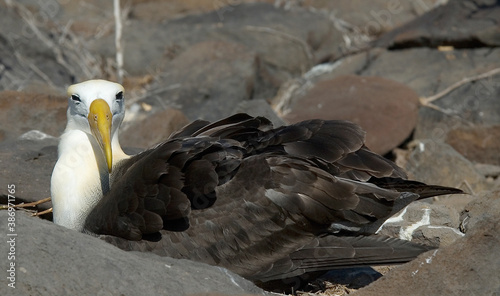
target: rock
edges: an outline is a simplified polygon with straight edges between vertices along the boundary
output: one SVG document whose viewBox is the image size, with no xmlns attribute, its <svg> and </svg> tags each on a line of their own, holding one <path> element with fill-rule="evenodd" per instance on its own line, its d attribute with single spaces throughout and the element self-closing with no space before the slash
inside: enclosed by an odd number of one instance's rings
<svg viewBox="0 0 500 296">
<path fill-rule="evenodd" d="M 378 234 L 394 237 L 398 237 L 401 239 L 410 240 L 417 243 L 434 246 L 448 246 L 463 235 L 458 229 L 459 225 L 459 211 L 446 206 L 426 203 L 422 202 L 414 202 L 404 209 L 399 213 L 385 222 L 377 233 Z"/>
<path fill-rule="evenodd" d="M 2 91 L 0 94 L 0 141 L 17 139 L 20 135 L 34 129 L 39 130 L 54 136 L 59 136 L 65 128 L 66 118 L 67 98 L 57 95 L 51 95 L 39 93 L 31 93 L 12 91 Z"/>
<path fill-rule="evenodd" d="M 0 86 L 0 90 L 21 90 L 39 93 L 44 92 L 56 92 L 63 91 L 66 86 L 74 82 L 95 77 L 103 77 L 98 60 L 71 34 L 68 34 L 67 29 L 53 21 L 59 17 L 62 11 L 57 1 L 49 4 L 35 1 L 24 1 L 20 4 L 19 1 L 0 2 L 0 27 L 10 29 L 0 34 L 0 55 L 2 59 Z"/>
<path fill-rule="evenodd" d="M 39 6 L 40 11 L 51 11 L 60 12 L 52 16 L 53 21 L 61 24 L 68 25 L 71 31 L 75 33 L 79 37 L 90 40 L 104 36 L 110 36 L 114 34 L 114 29 L 112 25 L 114 15 L 112 2 L 101 3 L 97 0 L 87 0 L 79 2 L 61 1 L 47 5 L 41 5 L 35 1 L 29 0 L 35 2 L 34 5 Z M 122 2 L 122 10 L 124 5 Z M 95 13 L 98 9 L 99 13 Z"/>
<path fill-rule="evenodd" d="M 471 212 L 481 213 L 467 231 L 465 236 L 459 239 L 454 243 L 446 247 L 424 253 L 412 262 L 393 269 L 383 277 L 370 285 L 352 294 L 358 296 L 382 295 L 493 295 L 500 290 L 500 279 L 497 273 L 500 263 L 500 251 L 498 247 L 500 234 L 500 192 L 494 192 L 481 197 L 475 205 L 471 208 Z"/>
<path fill-rule="evenodd" d="M 50 180 L 53 168 L 57 160 L 57 151 L 58 139 L 44 134 L 38 134 L 42 136 L 37 139 L 21 139 L 14 141 L 6 141 L 0 144 L 0 155 L 3 155 L 0 159 L 0 196 L 3 196 L 2 201 L 2 205 L 8 193 L 8 185 L 13 184 L 16 189 L 16 203 L 37 201 L 46 198 L 50 196 Z M 37 210 L 44 210 L 51 207 L 51 202 L 41 204 L 36 207 Z"/>
<path fill-rule="evenodd" d="M 166 140 L 173 132 L 177 131 L 190 122 L 181 111 L 168 107 L 165 109 L 156 111 L 150 110 L 149 112 L 142 110 L 138 112 L 133 112 L 134 106 L 127 111 L 127 117 L 130 114 L 135 114 L 134 118 L 130 120 L 131 122 L 124 125 L 120 132 L 120 144 L 125 147 L 130 147 L 146 149 Z"/>
<path fill-rule="evenodd" d="M 471 231 L 469 230 L 479 227 L 478 225 L 484 224 L 484 221 L 488 221 L 493 219 L 498 216 L 498 212 L 494 212 L 494 210 L 498 209 L 500 205 L 499 203 L 500 201 L 500 191 L 491 191 L 493 192 L 488 192 L 473 201 L 466 206 L 461 216 L 461 221 L 460 228 L 467 234 Z"/>
<path fill-rule="evenodd" d="M 466 49 L 443 52 L 434 49 L 418 48 L 405 50 L 391 51 L 378 49 L 364 53 L 360 53 L 333 63 L 315 67 L 299 79 L 292 80 L 281 88 L 274 102 L 292 100 L 297 97 L 303 96 L 310 90 L 311 86 L 323 81 L 337 78 L 343 75 L 378 76 L 399 82 L 415 90 L 420 97 L 428 97 L 436 94 L 466 77 L 471 77 L 490 71 L 500 53 L 500 49 Z M 471 83 L 467 83 L 433 102 L 441 111 L 436 110 L 426 107 L 419 107 L 418 119 L 414 134 L 414 139 L 431 139 L 437 142 L 443 142 L 448 138 L 447 134 L 455 129 L 486 128 L 493 128 L 500 124 L 500 101 L 492 99 L 500 96 L 497 79 L 498 75 Z M 471 146 L 468 150 L 475 149 Z M 275 107 L 277 111 L 281 110 Z"/>
<path fill-rule="evenodd" d="M 215 40 L 240 43 L 257 52 L 261 53 L 264 60 L 271 61 L 276 66 L 291 69 L 306 70 L 301 68 L 308 65 L 298 64 L 303 62 L 303 54 L 308 59 L 312 58 L 308 52 L 313 52 L 324 47 L 332 48 L 337 45 L 331 40 L 326 40 L 328 35 L 333 35 L 336 31 L 328 20 L 328 16 L 312 12 L 305 9 L 289 10 L 280 9 L 266 3 L 245 3 L 241 1 L 224 6 L 218 4 L 224 4 L 224 0 L 213 6 L 219 10 L 201 14 L 195 14 L 162 23 L 156 28 L 150 27 L 152 23 L 148 22 L 150 32 L 164 41 L 163 46 L 176 44 L 182 48 L 197 43 L 204 41 L 209 37 Z M 126 39 L 131 43 L 140 34 L 139 30 L 135 31 L 131 27 L 132 31 Z M 163 52 L 157 51 L 156 56 L 160 56 Z M 294 60 L 286 58 L 293 54 Z M 159 41 L 151 40 L 153 45 Z M 342 41 L 339 35 L 337 41 Z M 142 36 L 149 39 L 148 35 Z M 132 22 L 134 26 L 139 24 Z M 167 40 L 162 36 L 168 36 Z"/>
<path fill-rule="evenodd" d="M 366 60 L 365 68 L 361 71 L 360 75 L 367 76 L 379 76 L 397 81 L 406 85 L 413 89 L 422 97 L 427 97 L 435 94 L 445 89 L 466 77 L 471 77 L 488 71 L 494 68 L 495 61 L 500 53 L 500 49 L 456 49 L 449 51 L 442 51 L 430 48 L 413 48 L 395 51 L 379 50 L 373 51 Z M 495 82 L 489 79 L 479 82 L 475 91 L 485 96 L 482 100 L 490 100 L 494 93 L 492 88 Z M 456 105 L 461 108 L 454 110 L 466 111 L 471 109 L 463 104 L 464 102 L 463 97 L 459 99 L 450 100 L 449 105 Z M 446 98 L 442 98 L 434 102 L 444 108 L 449 107 L 440 104 Z M 447 98 L 454 95 L 457 91 L 457 90 L 448 94 Z M 470 84 L 466 84 L 464 88 L 470 87 Z M 412 69 L 412 71 L 407 71 L 407 69 Z M 471 106 L 477 106 L 473 104 Z"/>
<path fill-rule="evenodd" d="M 251 90 L 252 98 L 268 99 L 274 96 L 281 83 L 293 77 L 299 76 L 308 70 L 314 62 L 323 61 L 332 55 L 337 57 L 342 54 L 339 45 L 342 41 L 342 37 L 330 21 L 327 15 L 304 9 L 285 10 L 266 3 L 249 3 L 220 1 L 214 4 L 215 11 L 199 14 L 194 14 L 157 23 L 141 19 L 130 19 L 124 29 L 124 49 L 127 54 L 123 65 L 130 76 L 141 76 L 159 72 L 172 73 L 188 70 L 172 68 L 171 61 L 195 44 L 209 41 L 214 42 L 225 42 L 242 46 L 257 56 L 255 82 Z M 106 35 L 101 38 L 89 40 L 88 44 L 91 50 L 113 60 L 115 53 L 113 36 Z M 239 87 L 238 83 L 231 87 Z"/>
<path fill-rule="evenodd" d="M 358 34 L 363 33 L 368 35 L 377 36 L 383 33 L 391 30 L 412 20 L 416 17 L 434 8 L 441 2 L 437 0 L 427 1 L 391 1 L 379 0 L 371 1 L 369 6 L 362 0 L 339 0 L 337 1 L 307 1 L 304 5 L 309 5 L 317 9 L 327 10 L 337 18 L 343 20 L 355 28 L 352 30 Z"/>
<path fill-rule="evenodd" d="M 499 176 L 500 176 L 500 166 L 496 165 L 482 164 L 475 164 L 475 167 L 479 173 L 480 172 L 483 176 L 489 177 L 496 178 Z"/>
<path fill-rule="evenodd" d="M 411 179 L 417 180 L 429 184 L 438 184 L 443 186 L 447 186 L 460 188 L 469 193 L 476 195 L 482 191 L 487 191 L 491 189 L 482 175 L 476 171 L 475 167 L 472 163 L 457 152 L 449 145 L 431 140 L 419 140 L 415 145 L 415 147 L 409 156 L 405 169 Z"/>
<path fill-rule="evenodd" d="M 442 141 L 449 140 L 449 143 L 459 144 L 452 138 L 464 136 L 468 133 L 470 137 L 474 137 L 474 129 L 478 130 L 485 129 L 495 130 L 495 126 L 500 125 L 500 102 L 496 99 L 500 94 L 500 89 L 495 77 L 472 84 L 467 84 L 457 89 L 434 103 L 444 111 L 439 111 L 428 108 L 422 108 L 419 115 L 420 119 L 415 132 L 415 138 L 430 138 L 436 141 Z M 462 151 L 474 149 L 470 142 L 464 144 L 469 148 L 461 148 Z M 487 152 L 484 157 L 493 158 L 496 157 Z M 484 145 L 484 143 L 477 143 L 474 145 Z M 450 131 L 454 133 L 449 136 Z"/>
<path fill-rule="evenodd" d="M 413 90 L 397 82 L 377 77 L 341 76 L 331 80 L 320 81 L 302 96 L 290 99 L 296 102 L 291 104 L 290 111 L 283 116 L 286 121 L 293 122 L 316 118 L 349 120 L 358 124 L 367 132 L 366 141 L 367 146 L 377 153 L 384 154 L 396 147 L 409 137 L 416 123 L 418 111 L 418 96 Z"/>
<path fill-rule="evenodd" d="M 412 237 L 412 241 L 430 244 L 437 246 L 444 247 L 452 244 L 458 239 L 465 235 L 457 229 L 446 226 L 439 226 L 427 225 L 419 227 L 413 234 Z"/>
<path fill-rule="evenodd" d="M 199 118 L 213 121 L 229 115 L 241 101 L 250 99 L 256 73 L 256 61 L 255 54 L 240 44 L 224 42 L 203 42 L 194 45 L 175 58 L 168 67 L 168 71 L 159 77 L 153 88 L 160 89 L 171 86 L 169 90 L 156 92 L 155 96 L 150 97 L 144 101 L 153 106 L 162 107 L 166 105 L 179 107 L 189 119 L 194 120 Z"/>
<path fill-rule="evenodd" d="M 6 230 L 1 235 L 4 242 L 15 239 L 15 259 L 8 261 L 9 244 L 4 243 L 1 248 L 3 255 L 2 266 L 9 266 L 10 262 L 15 263 L 15 290 L 9 287 L 4 280 L 0 288 L 0 294 L 5 295 L 76 295 L 151 295 L 170 294 L 181 295 L 212 292 L 233 295 L 250 294 L 267 295 L 251 283 L 225 269 L 185 260 L 179 260 L 148 254 L 123 251 L 97 238 L 68 229 L 38 218 L 29 217 L 21 211 L 17 211 L 15 217 L 15 237 L 9 237 Z M 5 222 L 9 216 L 7 211 L 0 211 L 0 219 Z"/>
<path fill-rule="evenodd" d="M 460 127 L 450 131 L 447 135 L 446 142 L 466 158 L 474 162 L 493 165 L 500 165 L 500 156 L 498 153 L 498 148 L 500 145 L 500 125 L 492 126 L 484 126 L 480 125 L 467 128 L 465 127 Z"/>
<path fill-rule="evenodd" d="M 490 70 L 500 54 L 500 48 L 488 50 L 482 49 L 471 50 L 467 49 L 448 52 L 441 52 L 430 49 L 414 49 L 391 52 L 383 52 L 369 62 L 366 70 L 361 75 L 378 75 L 401 82 L 416 90 L 421 97 L 427 97 L 436 94 L 466 77 L 472 77 Z M 432 102 L 441 109 L 440 111 L 423 106 L 419 111 L 418 120 L 414 135 L 414 139 L 431 139 L 436 142 L 448 141 L 458 147 L 457 142 L 452 139 L 467 131 L 473 130 L 490 129 L 494 130 L 500 123 L 500 101 L 493 98 L 500 96 L 500 87 L 499 89 L 497 75 L 472 83 L 467 83 L 460 87 Z M 494 145 L 494 141 L 473 144 L 469 141 L 462 144 L 467 146 L 459 150 L 464 151 L 471 151 L 475 149 L 475 145 Z M 487 153 L 491 150 L 485 149 L 484 159 L 495 159 L 495 153 Z M 413 69 L 409 73 L 401 67 Z M 450 136 L 447 135 L 455 130 L 459 130 Z"/>
<path fill-rule="evenodd" d="M 485 0 L 450 0 L 447 4 L 436 8 L 416 19 L 382 36 L 376 43 L 377 46 L 396 48 L 417 47 L 436 47 L 442 45 L 451 45 L 457 47 L 482 47 L 487 46 L 494 47 L 500 45 L 500 38 L 498 38 L 500 31 L 500 26 L 495 20 L 500 19 L 500 6 L 497 1 Z"/>
</svg>

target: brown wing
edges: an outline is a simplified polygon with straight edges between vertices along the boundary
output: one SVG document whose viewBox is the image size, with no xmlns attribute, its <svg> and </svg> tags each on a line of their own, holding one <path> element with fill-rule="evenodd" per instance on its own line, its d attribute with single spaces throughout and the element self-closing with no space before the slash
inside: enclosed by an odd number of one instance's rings
<svg viewBox="0 0 500 296">
<path fill-rule="evenodd" d="M 109 234 L 131 240 L 140 240 L 143 235 L 161 231 L 162 237 L 157 241 L 144 241 L 133 242 L 109 236 L 107 240 L 124 249 L 156 252 L 161 255 L 195 260 L 226 267 L 248 278 L 259 279 L 259 274 L 271 279 L 282 270 L 280 262 L 291 262 L 291 254 L 308 246 L 319 234 L 354 235 L 372 233 L 391 215 L 426 192 L 427 185 L 415 181 L 405 187 L 405 173 L 393 163 L 370 151 L 364 145 L 364 133 L 357 125 L 344 121 L 311 120 L 273 130 L 267 119 L 238 114 L 215 123 L 195 122 L 173 136 L 164 143 L 129 160 L 119 169 L 111 190 L 96 207 L 87 220 L 87 229 L 93 233 Z M 432 194 L 459 193 L 455 189 L 433 186 Z M 309 267 L 292 266 L 294 270 L 318 269 L 327 260 L 320 260 Z M 386 257 L 387 262 L 401 259 Z M 175 233 L 167 230 L 184 230 Z"/>
</svg>

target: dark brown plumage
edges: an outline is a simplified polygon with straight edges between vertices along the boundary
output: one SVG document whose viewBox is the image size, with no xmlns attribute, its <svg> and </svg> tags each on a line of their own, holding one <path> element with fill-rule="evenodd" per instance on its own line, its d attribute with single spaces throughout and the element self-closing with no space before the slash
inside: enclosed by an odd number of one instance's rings
<svg viewBox="0 0 500 296">
<path fill-rule="evenodd" d="M 364 144 L 364 133 L 358 125 L 344 121 L 312 120 L 273 129 L 268 119 L 237 114 L 214 123 L 195 121 L 170 137 L 166 142 L 120 163 L 114 171 L 112 188 L 90 213 L 85 222 L 86 231 L 98 234 L 106 234 L 105 239 L 123 249 L 152 252 L 162 256 L 190 259 L 224 267 L 255 281 L 266 281 L 298 275 L 306 272 L 358 265 L 400 263 L 408 261 L 429 248 L 395 239 L 371 236 L 386 219 L 414 200 L 435 195 L 461 193 L 458 189 L 427 185 L 413 181 L 406 181 L 406 174 L 392 162 L 370 151 Z"/>
</svg>

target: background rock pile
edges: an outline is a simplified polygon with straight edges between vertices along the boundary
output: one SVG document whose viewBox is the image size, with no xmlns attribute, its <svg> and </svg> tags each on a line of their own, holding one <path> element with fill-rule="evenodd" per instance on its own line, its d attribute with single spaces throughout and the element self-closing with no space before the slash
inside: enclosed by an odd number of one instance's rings
<svg viewBox="0 0 500 296">
<path fill-rule="evenodd" d="M 341 292 L 359 295 L 485 295 L 500 292 L 500 250 L 499 246 L 500 217 L 500 118 L 500 2 L 492 0 L 422 0 L 418 1 L 304 0 L 231 0 L 189 1 L 134 0 L 122 1 L 124 76 L 128 107 L 120 142 L 131 151 L 150 147 L 190 121 L 199 118 L 214 120 L 238 112 L 267 116 L 276 126 L 311 118 L 344 119 L 359 123 L 367 132 L 367 145 L 373 150 L 395 160 L 415 180 L 464 189 L 469 195 L 438 198 L 415 203 L 385 224 L 380 233 L 428 244 L 441 244 L 442 248 L 423 255 L 413 262 L 393 269 L 377 281 L 356 291 L 345 287 Z M 57 144 L 66 122 L 66 86 L 95 77 L 118 81 L 112 1 L 65 1 L 0 1 L 0 203 L 6 204 L 7 184 L 16 184 L 16 202 L 38 200 L 49 196 L 50 176 L 57 157 Z M 244 280 L 223 270 L 202 265 L 184 263 L 121 252 L 113 259 L 114 248 L 98 240 L 62 228 L 18 212 L 19 226 L 18 293 L 35 295 L 58 294 L 95 294 L 106 287 L 108 294 L 142 292 L 151 295 L 171 288 L 182 294 L 194 294 L 208 291 L 228 294 L 265 293 Z M 130 270 L 128 263 L 148 261 L 138 270 Z M 106 268 L 116 277 L 99 276 L 99 271 Z M 10 293 L 1 275 L 0 291 Z M 0 211 L 0 221 L 7 221 L 7 211 Z M 36 210 L 48 209 L 51 204 L 41 204 Z M 85 287 L 75 284 L 77 280 L 86 281 Z M 321 293 L 334 293 L 332 288 Z"/>
</svg>

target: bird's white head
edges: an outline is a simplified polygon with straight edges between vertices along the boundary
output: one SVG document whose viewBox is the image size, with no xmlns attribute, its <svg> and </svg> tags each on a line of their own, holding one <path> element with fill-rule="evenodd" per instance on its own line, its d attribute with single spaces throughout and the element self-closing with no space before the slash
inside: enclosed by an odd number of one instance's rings
<svg viewBox="0 0 500 296">
<path fill-rule="evenodd" d="M 90 80 L 68 87 L 68 94 L 67 125 L 59 145 L 59 157 L 53 172 L 51 182 L 51 190 L 54 218 L 55 223 L 74 229 L 82 231 L 88 214 L 99 201 L 109 190 L 112 177 L 112 168 L 122 160 L 129 157 L 121 149 L 118 138 L 118 130 L 124 117 L 124 108 L 123 87 L 119 84 L 103 80 Z"/>
<path fill-rule="evenodd" d="M 67 112 L 68 120 L 67 129 L 77 129 L 93 135 L 99 144 L 106 158 L 109 172 L 111 172 L 113 161 L 112 145 L 111 141 L 117 133 L 117 131 L 124 117 L 124 98 L 123 93 L 124 89 L 120 84 L 104 80 L 91 80 L 72 85 L 68 89 L 68 108 Z"/>
</svg>

